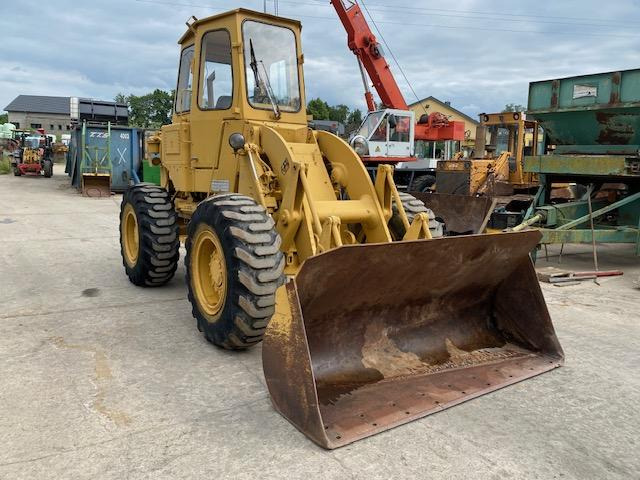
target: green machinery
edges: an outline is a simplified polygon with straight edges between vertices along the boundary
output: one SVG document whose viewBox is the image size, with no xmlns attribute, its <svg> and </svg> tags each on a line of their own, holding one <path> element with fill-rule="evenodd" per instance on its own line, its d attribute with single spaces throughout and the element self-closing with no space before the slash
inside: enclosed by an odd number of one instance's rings
<svg viewBox="0 0 640 480">
<path fill-rule="evenodd" d="M 81 188 L 83 196 L 88 196 L 109 197 L 111 193 L 111 175 L 113 168 L 111 158 L 111 122 L 108 122 L 106 132 L 90 132 L 91 139 L 95 136 L 105 140 L 101 144 L 95 141 L 87 142 L 87 124 L 84 120 L 82 125 L 81 148 Z"/>
<path fill-rule="evenodd" d="M 524 163 L 524 170 L 538 175 L 540 187 L 521 224 L 515 230 L 534 225 L 540 228 L 543 235 L 541 244 L 588 243 L 634 243 L 640 256 L 640 69 L 637 69 L 530 83 L 527 117 L 538 121 L 546 135 L 546 154 L 526 157 Z M 572 200 L 551 195 L 561 184 L 569 185 L 574 193 Z"/>
</svg>

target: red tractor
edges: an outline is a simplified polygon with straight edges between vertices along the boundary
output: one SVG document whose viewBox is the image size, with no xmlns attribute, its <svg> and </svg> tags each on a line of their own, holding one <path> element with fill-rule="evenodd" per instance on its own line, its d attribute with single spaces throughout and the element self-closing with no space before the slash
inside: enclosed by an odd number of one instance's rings
<svg viewBox="0 0 640 480">
<path fill-rule="evenodd" d="M 15 177 L 28 174 L 37 175 L 43 173 L 45 177 L 50 178 L 53 173 L 53 151 L 51 138 L 44 134 L 44 130 L 38 130 L 37 133 L 21 133 L 17 139 L 18 143 L 18 147 L 12 152 L 12 166 Z"/>
</svg>

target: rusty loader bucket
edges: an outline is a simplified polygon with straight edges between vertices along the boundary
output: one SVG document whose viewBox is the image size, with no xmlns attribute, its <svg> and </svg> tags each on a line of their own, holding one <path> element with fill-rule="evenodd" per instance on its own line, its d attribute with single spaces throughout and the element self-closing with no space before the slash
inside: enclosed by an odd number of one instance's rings
<svg viewBox="0 0 640 480">
<path fill-rule="evenodd" d="M 425 203 L 425 205 L 433 211 L 435 215 L 444 221 L 446 228 L 450 235 L 458 235 L 478 233 L 482 226 L 484 221 L 492 206 L 492 201 L 490 197 L 483 197 L 438 193 L 409 192 L 414 196 Z"/>
<path fill-rule="evenodd" d="M 90 197 L 110 197 L 111 193 L 111 175 L 103 173 L 82 173 L 82 195 Z"/>
<path fill-rule="evenodd" d="M 263 347 L 264 373 L 275 408 L 302 432 L 324 448 L 335 448 L 436 412 L 560 366 L 563 362 L 563 353 L 555 334 L 529 255 L 541 238 L 537 231 L 493 235 L 469 236 L 396 243 L 344 246 L 308 259 L 295 278 L 278 291 L 276 312 L 269 325 Z"/>
</svg>

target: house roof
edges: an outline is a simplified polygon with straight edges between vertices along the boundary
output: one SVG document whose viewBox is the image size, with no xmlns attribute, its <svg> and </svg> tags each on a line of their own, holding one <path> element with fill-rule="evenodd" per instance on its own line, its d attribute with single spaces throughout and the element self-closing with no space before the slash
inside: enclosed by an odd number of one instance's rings
<svg viewBox="0 0 640 480">
<path fill-rule="evenodd" d="M 70 97 L 43 96 L 35 95 L 19 95 L 8 105 L 3 109 L 9 112 L 21 112 L 44 113 L 66 115 L 70 115 Z"/>
<path fill-rule="evenodd" d="M 432 101 L 438 104 L 442 107 L 453 111 L 463 117 L 470 122 L 479 125 L 480 123 L 478 120 L 471 117 L 463 112 L 444 102 L 440 100 L 433 96 L 428 97 L 423 99 L 418 102 L 415 102 L 409 105 L 410 108 L 417 105 L 428 101 Z"/>
</svg>

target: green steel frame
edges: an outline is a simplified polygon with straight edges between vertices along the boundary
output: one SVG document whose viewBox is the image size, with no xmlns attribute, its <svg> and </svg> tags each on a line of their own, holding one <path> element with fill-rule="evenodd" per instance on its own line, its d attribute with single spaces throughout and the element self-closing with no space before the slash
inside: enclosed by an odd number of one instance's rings
<svg viewBox="0 0 640 480">
<path fill-rule="evenodd" d="M 81 174 L 91 174 L 95 175 L 112 173 L 111 146 L 111 121 L 107 126 L 107 136 L 104 148 L 96 145 L 86 146 L 86 140 L 87 128 L 86 121 L 83 121 L 82 130 L 81 153 L 82 151 L 81 170 Z"/>
<path fill-rule="evenodd" d="M 540 177 L 540 186 L 529 209 L 525 215 L 524 221 L 542 219 L 542 225 L 539 229 L 543 235 L 540 244 L 592 243 L 593 239 L 598 243 L 631 243 L 636 245 L 636 255 L 640 255 L 640 190 L 612 203 L 601 200 L 592 202 L 593 211 L 589 215 L 588 200 L 579 200 L 560 204 L 552 205 L 547 202 L 550 187 L 553 182 L 553 178 L 544 174 Z M 612 211 L 618 211 L 618 217 L 624 224 L 612 225 L 597 221 Z M 589 228 L 578 228 L 594 218 L 594 231 Z M 585 175 L 584 182 L 593 179 Z M 625 221 L 635 223 L 624 225 Z M 640 176 L 635 178 L 640 181 Z"/>
</svg>

